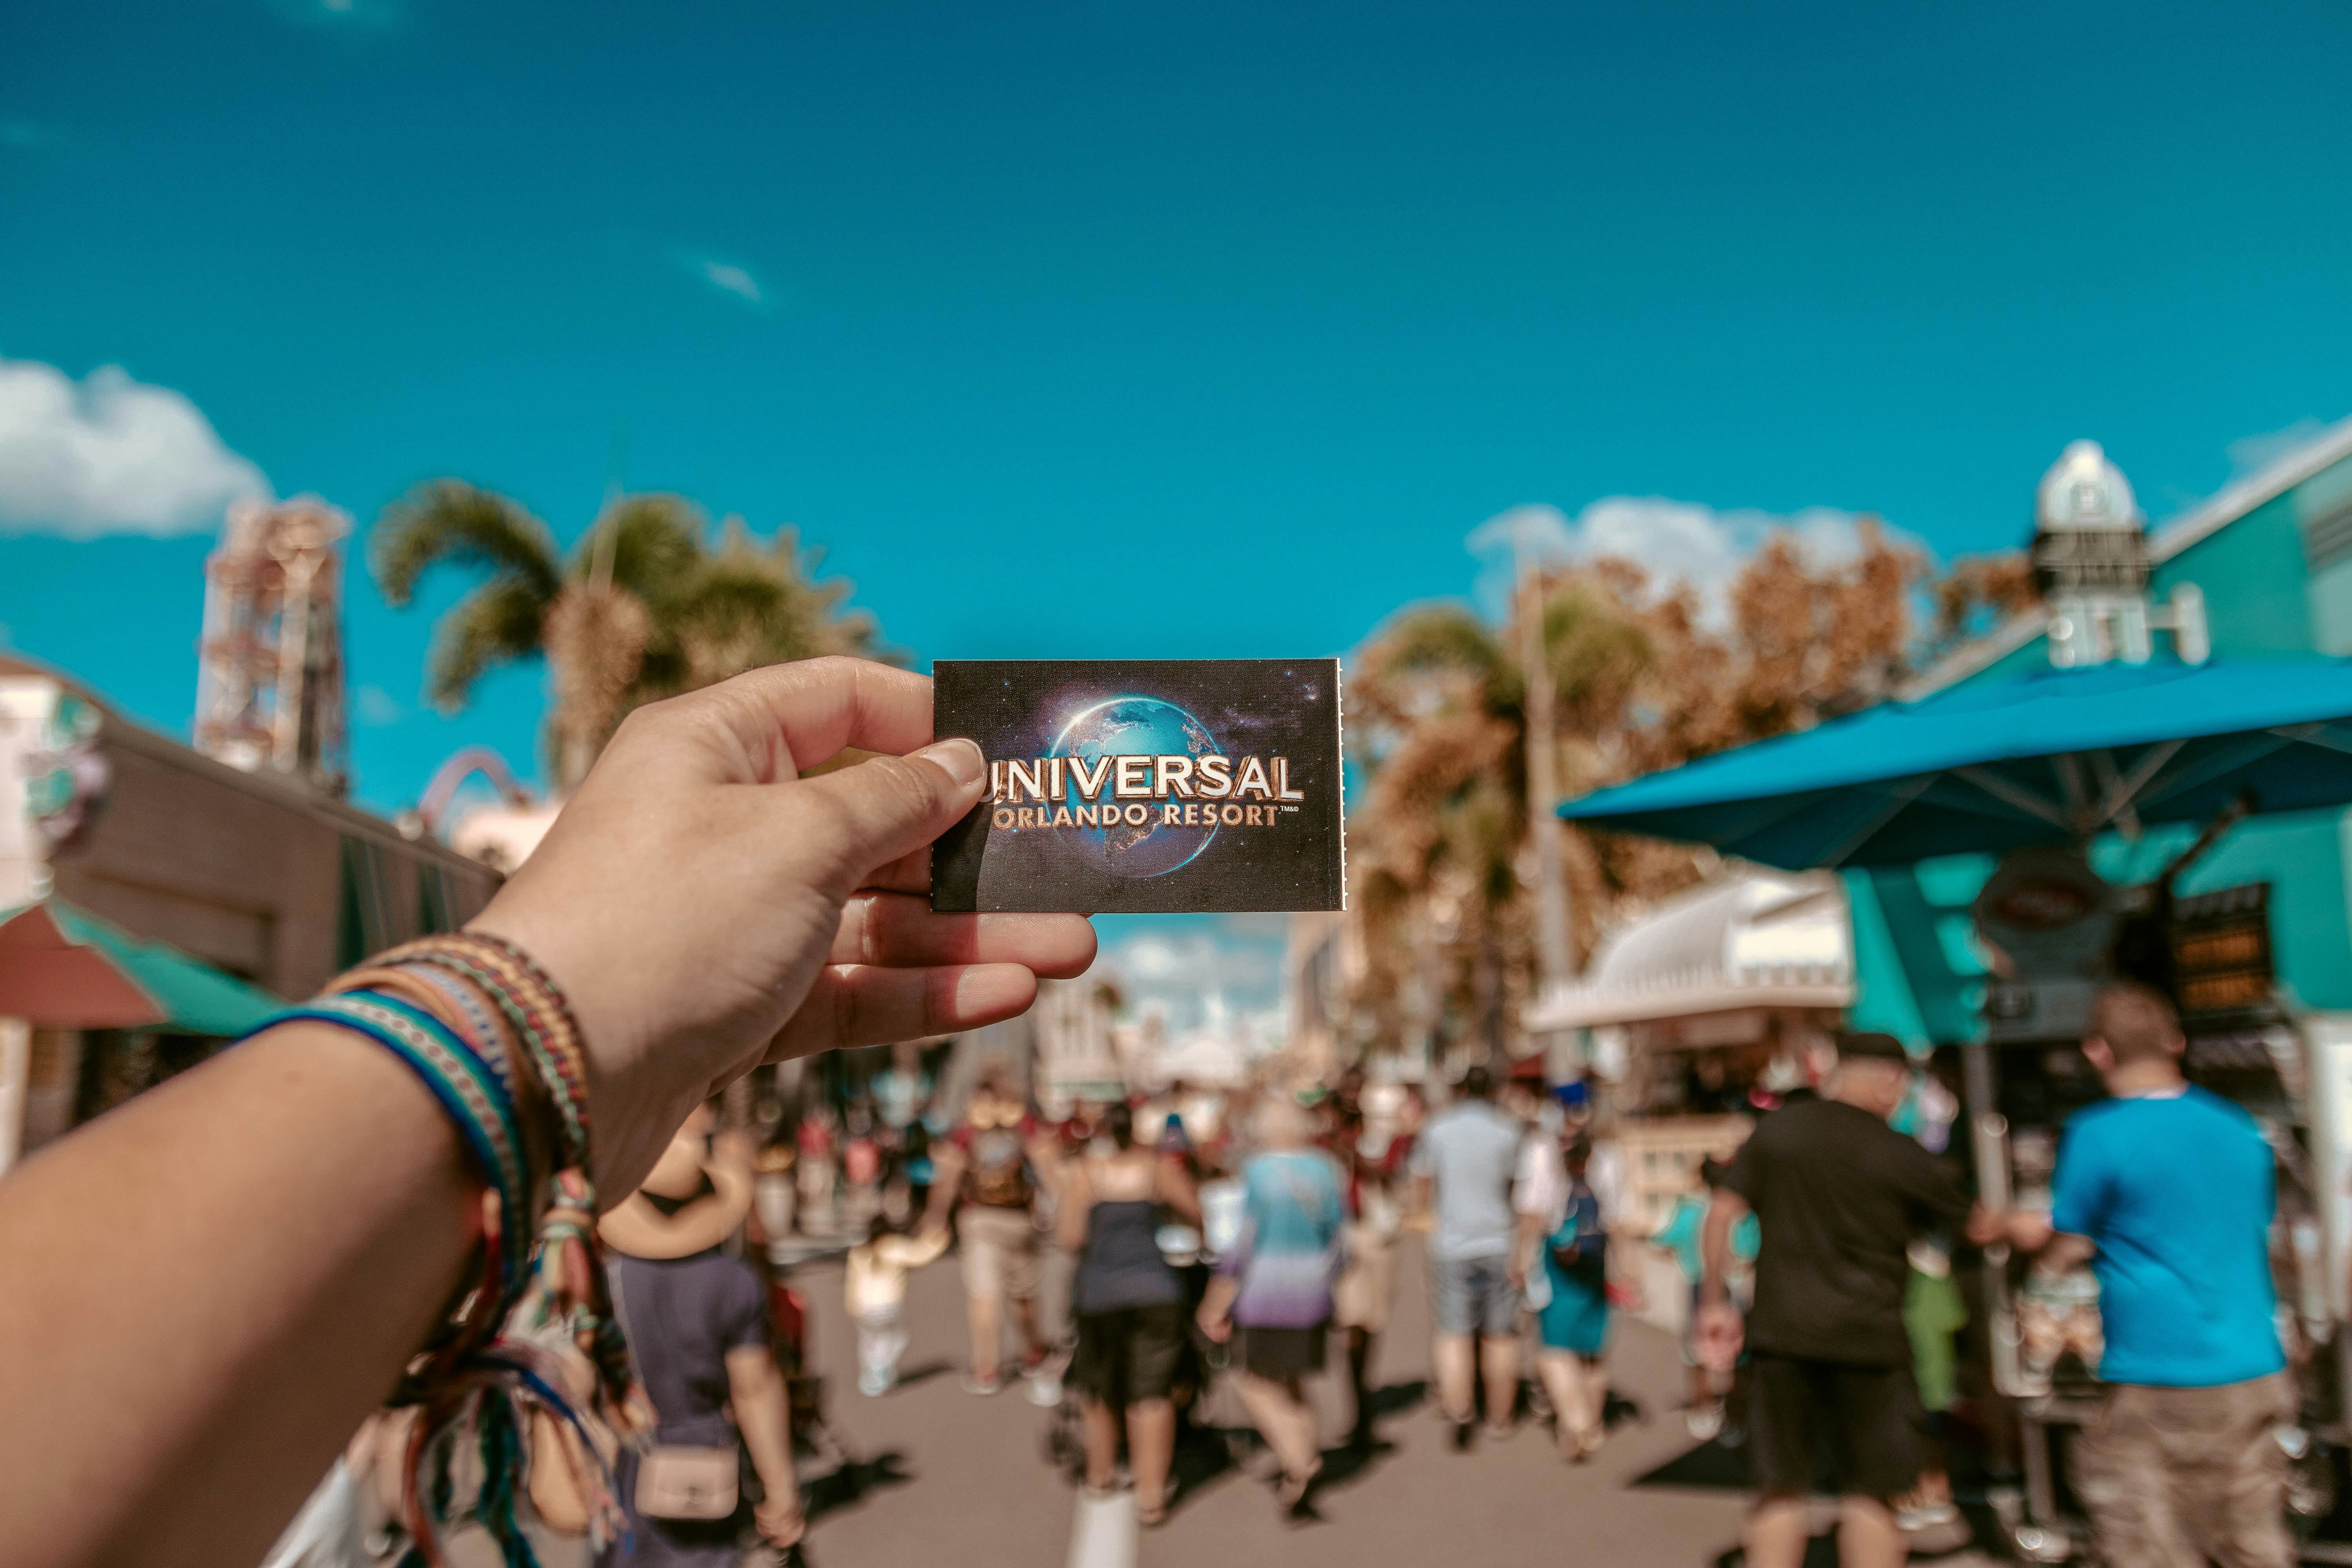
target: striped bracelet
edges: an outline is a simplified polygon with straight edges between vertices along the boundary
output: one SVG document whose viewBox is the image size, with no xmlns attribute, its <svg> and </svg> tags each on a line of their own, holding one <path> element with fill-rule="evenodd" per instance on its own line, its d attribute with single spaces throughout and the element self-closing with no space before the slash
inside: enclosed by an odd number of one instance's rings
<svg viewBox="0 0 2352 1568">
<path fill-rule="evenodd" d="M 319 1022 L 363 1036 L 387 1049 L 421 1079 L 457 1125 L 477 1165 L 499 1200 L 495 1233 L 488 1238 L 496 1262 L 497 1301 L 502 1308 L 519 1294 L 527 1277 L 531 1246 L 530 1180 L 512 1099 L 486 1061 L 439 1017 L 386 992 L 362 990 L 324 996 L 274 1016 L 261 1026 L 300 1021 Z"/>
<path fill-rule="evenodd" d="M 426 964 L 373 963 L 338 977 L 327 988 L 329 994 L 364 989 L 390 991 L 441 1019 L 489 1066 L 509 1095 L 521 1136 L 530 1207 L 519 1217 L 525 1229 L 535 1234 L 554 1196 L 547 1178 L 562 1164 L 552 1107 L 539 1075 L 524 1058 L 522 1047 L 487 994 L 458 975 Z"/>
<path fill-rule="evenodd" d="M 559 1168 L 576 1169 L 593 1177 L 584 1051 L 581 1031 L 562 994 L 538 966 L 514 944 L 485 933 L 469 931 L 421 938 L 381 955 L 373 963 L 399 967 L 430 966 L 448 973 L 479 989 L 494 1005 L 520 1042 L 556 1110 L 560 1135 Z"/>
<path fill-rule="evenodd" d="M 511 1507 L 524 1484 L 521 1435 L 533 1409 L 549 1408 L 577 1425 L 581 1417 L 557 1384 L 530 1376 L 531 1329 L 560 1323 L 593 1370 L 591 1402 L 616 1429 L 628 1426 L 635 1412 L 631 1359 L 614 1310 L 594 1236 L 596 1205 L 591 1175 L 584 1041 L 567 1001 L 547 974 L 515 945 L 483 933 L 460 933 L 404 944 L 336 979 L 326 995 L 267 1022 L 314 1021 L 356 1033 L 389 1049 L 423 1081 L 456 1123 L 494 1195 L 484 1199 L 482 1278 L 457 1303 L 401 1380 L 392 1403 L 422 1407 L 408 1446 L 403 1518 L 429 1562 L 441 1560 L 436 1542 L 448 1525 L 455 1447 L 478 1447 L 483 1499 L 469 1510 L 498 1542 L 508 1563 L 532 1561 Z M 590 1489 L 610 1504 L 609 1487 L 589 1477 Z"/>
</svg>

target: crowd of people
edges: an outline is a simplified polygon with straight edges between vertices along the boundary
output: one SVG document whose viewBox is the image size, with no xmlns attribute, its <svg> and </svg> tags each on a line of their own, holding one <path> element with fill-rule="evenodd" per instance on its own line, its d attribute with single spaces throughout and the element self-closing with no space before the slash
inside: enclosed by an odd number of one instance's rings
<svg viewBox="0 0 2352 1568">
<path fill-rule="evenodd" d="M 1605 1351 L 1613 1293 L 1624 1295 L 1631 1270 L 1610 1271 L 1615 1194 L 1595 1165 L 1581 1099 L 1473 1068 L 1438 1090 L 1449 1100 L 1433 1116 L 1423 1084 L 1372 1081 L 1354 1068 L 1331 1084 L 1281 1081 L 1208 1090 L 1181 1081 L 1124 1100 L 1077 1100 L 1054 1120 L 1025 1093 L 1007 1062 L 990 1058 L 955 1106 L 929 1080 L 898 1102 L 903 1124 L 875 1117 L 873 1086 L 851 1096 L 845 1112 L 813 1106 L 771 1178 L 796 1181 L 802 1229 L 830 1235 L 839 1217 L 829 1198 L 843 1182 L 862 1237 L 846 1254 L 845 1306 L 858 1337 L 860 1393 L 887 1394 L 908 1346 L 903 1310 L 909 1274 L 955 1247 L 971 1333 L 963 1388 L 979 1396 L 1018 1385 L 1034 1405 L 1076 1406 L 1089 1490 L 1131 1487 L 1139 1522 L 1165 1520 L 1179 1430 L 1200 1430 L 1210 1385 L 1222 1375 L 1272 1462 L 1272 1486 L 1285 1515 L 1311 1519 L 1325 1444 L 1307 1380 L 1343 1374 L 1349 1395 L 1345 1444 L 1367 1450 L 1376 1442 L 1375 1352 L 1399 1297 L 1402 1234 L 1425 1231 L 1439 1401 L 1458 1447 L 1471 1447 L 1478 1426 L 1503 1436 L 1528 1415 L 1551 1421 L 1566 1460 L 1586 1461 L 1604 1442 Z M 853 1171 L 835 1130 L 877 1144 L 879 1156 Z M 1708 1388 L 1691 1419 L 1719 1409 L 1720 1392 Z M 908 1147 L 921 1149 L 926 1181 L 915 1182 Z"/>
<path fill-rule="evenodd" d="M 969 742 L 930 743 L 928 683 L 871 665 L 824 659 L 769 669 L 632 715 L 541 848 L 468 930 L 385 953 L 239 1045 L 39 1152 L 0 1187 L 0 1480 L 13 1561 L 37 1566 L 257 1563 L 297 1511 L 281 1561 L 356 1563 L 406 1545 L 351 1535 L 370 1489 L 391 1531 L 488 1530 L 515 1563 L 532 1530 L 595 1543 L 604 1563 L 733 1564 L 749 1533 L 789 1559 L 805 1530 L 793 1453 L 803 1398 L 788 1352 L 807 1304 L 759 1263 L 758 1152 L 711 1129 L 711 1095 L 768 1060 L 976 1029 L 1029 1006 L 1039 976 L 1083 973 L 1095 943 L 1076 916 L 937 916 L 920 896 L 924 848 L 981 797 L 985 767 Z M 1790 1091 L 1654 1237 L 1628 1236 L 1620 1189 L 1578 1098 L 1465 1070 L 1433 1109 L 1412 1086 L 1343 1079 L 1081 1107 L 1049 1122 L 1007 1074 L 984 1075 L 950 1121 L 905 1158 L 903 1213 L 877 1211 L 845 1272 L 866 1389 L 887 1393 L 904 1343 L 907 1279 L 955 1242 L 969 1308 L 972 1394 L 1025 1381 L 1041 1403 L 1080 1405 L 1087 1487 L 1131 1486 L 1141 1522 L 1167 1518 L 1171 1458 L 1188 1408 L 1222 1368 L 1264 1443 L 1280 1510 L 1311 1518 L 1323 1436 L 1306 1391 L 1342 1334 L 1358 1441 L 1373 1432 L 1372 1369 L 1401 1281 L 1397 1232 L 1426 1229 L 1438 1408 L 1460 1450 L 1522 1423 L 1521 1338 L 1532 1331 L 1540 1400 L 1571 1463 L 1606 1441 L 1605 1358 L 1629 1241 L 1695 1261 L 1691 1429 L 1723 1431 L 1725 1387 L 1744 1384 L 1753 1568 L 1797 1568 L 1819 1451 L 1832 1460 L 1849 1568 L 1892 1568 L 1906 1555 L 1899 1508 L 1928 1469 L 1927 1390 L 1949 1379 L 1919 1326 L 1951 1323 L 1934 1261 L 1969 1247 L 2016 1248 L 2053 1273 L 2088 1264 L 2101 1296 L 2100 1405 L 2074 1446 L 2074 1481 L 2110 1563 L 2286 1568 L 2282 1428 L 2296 1418 L 2269 1257 L 2277 1157 L 2248 1111 L 2187 1081 L 2180 1024 L 2161 994 L 2120 983 L 2100 988 L 2081 1049 L 2108 1094 L 2068 1127 L 2047 1212 L 1990 1212 L 1902 1117 L 1918 1075 L 1896 1040 L 1850 1034 L 1817 1089 Z M 855 1187 L 881 1181 L 881 1148 L 845 1125 L 840 1175 Z M 855 747 L 878 754 L 856 768 L 798 778 L 791 761 Z M 1075 1264 L 1048 1302 L 1049 1252 Z"/>
<path fill-rule="evenodd" d="M 853 1304 L 875 1268 L 918 1267 L 959 1237 L 972 1332 L 971 1391 L 994 1393 L 1007 1331 L 1033 1399 L 1055 1404 L 1063 1368 L 1082 1416 L 1087 1488 L 1130 1487 L 1145 1527 L 1166 1519 L 1178 1436 L 1219 1368 L 1261 1441 L 1279 1510 L 1310 1520 L 1326 1437 L 1307 1380 L 1344 1371 L 1351 1446 L 1375 1442 L 1374 1353 L 1398 1297 L 1400 1235 L 1424 1234 L 1436 1408 L 1456 1451 L 1546 1420 L 1567 1463 L 1585 1463 L 1607 1442 L 1611 1316 L 1643 1293 L 1642 1248 L 1671 1261 L 1685 1289 L 1686 1420 L 1691 1436 L 1744 1447 L 1757 1497 L 1746 1541 L 1750 1563 L 1784 1568 L 1802 1559 L 1818 1457 L 1830 1456 L 1840 1491 L 1843 1560 L 1861 1568 L 1899 1563 L 1921 1528 L 1958 1520 L 1942 1456 L 1967 1311 L 1954 1259 L 1987 1244 L 2016 1247 L 2045 1275 L 2092 1261 L 2105 1292 L 2107 1405 L 2074 1447 L 2073 1482 L 2116 1563 L 2284 1563 L 2282 1452 L 2268 1430 L 2293 1418 L 2268 1273 L 2269 1152 L 2244 1112 L 2185 1083 L 2170 1006 L 2144 987 L 2105 990 L 2085 1049 L 2114 1097 L 2069 1135 L 2053 1212 L 1997 1214 L 1972 1205 L 1943 1133 L 1914 1114 L 1927 1079 L 1892 1037 L 1846 1035 L 1821 1083 L 1780 1094 L 1733 1157 L 1703 1160 L 1654 1232 L 1629 1225 L 1612 1148 L 1595 1145 L 1582 1098 L 1470 1068 L 1436 1092 L 1349 1072 L 1337 1082 L 1202 1093 L 1183 1086 L 1047 1120 L 1000 1069 L 983 1074 L 962 1120 L 938 1137 L 940 1177 L 910 1236 L 885 1218 L 851 1260 Z"/>
</svg>

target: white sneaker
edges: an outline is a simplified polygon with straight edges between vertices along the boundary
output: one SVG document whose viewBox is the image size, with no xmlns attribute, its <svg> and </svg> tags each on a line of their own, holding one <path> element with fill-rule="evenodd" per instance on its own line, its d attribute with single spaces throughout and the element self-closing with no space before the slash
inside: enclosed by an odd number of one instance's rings
<svg viewBox="0 0 2352 1568">
<path fill-rule="evenodd" d="M 1899 1530 L 1907 1534 L 1955 1522 L 1961 1517 L 1955 1504 L 1948 1502 L 1922 1502 L 1914 1506 L 1898 1509 L 1896 1516 Z"/>
<path fill-rule="evenodd" d="M 1062 1378 L 1049 1368 L 1042 1368 L 1026 1377 L 1025 1396 L 1029 1402 L 1041 1408 L 1053 1408 L 1060 1403 L 1063 1391 Z"/>
<path fill-rule="evenodd" d="M 1724 1425 L 1724 1412 L 1720 1405 L 1710 1405 L 1695 1407 L 1686 1412 L 1685 1424 L 1689 1435 L 1695 1441 L 1706 1442 L 1714 1440 L 1722 1431 Z"/>
</svg>

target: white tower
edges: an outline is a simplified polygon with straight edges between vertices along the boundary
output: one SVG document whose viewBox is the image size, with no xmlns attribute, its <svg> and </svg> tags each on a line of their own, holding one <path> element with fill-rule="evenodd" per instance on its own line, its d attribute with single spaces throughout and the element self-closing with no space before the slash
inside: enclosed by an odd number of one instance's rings
<svg viewBox="0 0 2352 1568">
<path fill-rule="evenodd" d="M 2032 565 L 2050 613 L 2049 642 L 2052 663 L 2063 668 L 2110 662 L 2145 663 L 2151 652 L 2147 595 L 2150 568 L 2144 525 L 2127 480 L 2095 441 L 2074 440 L 2042 479 L 2037 493 Z"/>
<path fill-rule="evenodd" d="M 2038 486 L 2032 559 L 2036 583 L 2046 605 L 2050 661 L 2059 668 L 2147 663 L 2152 653 L 2152 630 L 2171 630 L 2178 656 L 2184 663 L 2202 664 L 2210 654 L 2201 592 L 2193 583 L 2178 583 L 2167 605 L 2152 605 L 2148 596 L 2152 563 L 2142 518 L 2127 480 L 2095 441 L 2071 442 Z"/>
</svg>

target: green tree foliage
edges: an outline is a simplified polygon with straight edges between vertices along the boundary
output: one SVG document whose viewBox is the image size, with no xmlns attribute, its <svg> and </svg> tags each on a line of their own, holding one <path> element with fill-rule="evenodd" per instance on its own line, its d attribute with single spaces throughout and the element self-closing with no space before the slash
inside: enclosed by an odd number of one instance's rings
<svg viewBox="0 0 2352 1568">
<path fill-rule="evenodd" d="M 803 549 L 792 529 L 763 542 L 732 517 L 713 531 L 702 509 L 676 494 L 645 493 L 616 497 L 564 559 L 550 528 L 517 501 L 462 480 L 441 479 L 420 486 L 383 512 L 370 541 L 373 574 L 390 603 L 404 608 L 427 574 L 446 566 L 481 579 L 437 624 L 425 681 L 426 697 L 446 711 L 463 706 L 483 675 L 501 665 L 544 657 L 550 665 L 555 699 L 549 718 L 549 744 L 559 791 L 573 785 L 622 717 L 646 702 L 715 682 L 757 666 L 835 653 L 877 657 L 877 630 L 870 616 L 844 609 L 849 584 L 816 580 L 820 552 Z"/>
</svg>

